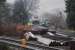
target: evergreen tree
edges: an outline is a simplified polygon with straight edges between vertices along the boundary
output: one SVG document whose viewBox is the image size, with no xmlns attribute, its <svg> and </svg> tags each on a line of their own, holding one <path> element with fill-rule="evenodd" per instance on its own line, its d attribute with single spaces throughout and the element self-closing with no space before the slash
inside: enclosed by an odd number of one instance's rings
<svg viewBox="0 0 75 50">
<path fill-rule="evenodd" d="M 71 29 L 75 29 L 75 0 L 66 0 L 65 3 L 66 1 L 66 6 L 67 18 L 67 23 L 69 28 Z"/>
<path fill-rule="evenodd" d="M 5 0 L 0 0 L 0 3 L 7 1 Z"/>
<path fill-rule="evenodd" d="M 10 13 L 9 7 L 5 0 L 1 2 L 0 3 L 0 25 L 3 24 L 7 23 L 8 21 L 6 20 L 9 20 L 9 11 Z"/>
</svg>

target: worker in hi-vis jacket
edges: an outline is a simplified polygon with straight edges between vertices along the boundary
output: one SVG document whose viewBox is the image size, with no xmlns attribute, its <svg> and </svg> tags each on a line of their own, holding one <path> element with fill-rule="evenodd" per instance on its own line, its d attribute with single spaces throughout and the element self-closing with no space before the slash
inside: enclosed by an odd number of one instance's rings
<svg viewBox="0 0 75 50">
<path fill-rule="evenodd" d="M 21 33 L 20 43 L 21 41 L 21 47 L 26 48 L 27 48 L 27 39 L 25 35 L 24 36 L 25 30 L 22 35 Z"/>
</svg>

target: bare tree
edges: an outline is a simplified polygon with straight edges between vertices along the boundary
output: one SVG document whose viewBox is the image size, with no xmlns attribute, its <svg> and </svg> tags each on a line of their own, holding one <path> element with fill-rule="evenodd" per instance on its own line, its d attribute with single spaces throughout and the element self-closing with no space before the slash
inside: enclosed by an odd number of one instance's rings
<svg viewBox="0 0 75 50">
<path fill-rule="evenodd" d="M 64 19 L 63 15 L 61 11 L 57 11 L 59 12 L 55 14 L 45 13 L 44 16 L 48 23 L 48 28 L 51 28 L 55 30 L 60 29 L 64 29 L 66 26 L 66 21 Z"/>
<path fill-rule="evenodd" d="M 50 23 L 49 21 L 49 25 L 54 26 L 55 30 L 59 29 L 63 29 L 65 27 L 65 23 L 64 19 L 62 15 L 62 12 L 58 12 L 58 14 L 54 15 L 50 18 L 49 19 Z"/>
<path fill-rule="evenodd" d="M 23 22 L 24 24 L 27 23 L 27 22 L 30 17 L 29 16 L 33 15 L 33 12 L 36 11 L 37 7 L 38 9 L 38 2 L 37 1 L 39 0 L 16 0 L 16 1 L 14 5 L 14 11 L 13 9 L 14 13 L 14 17 L 15 17 L 17 18 L 13 18 L 17 20 L 17 22 Z"/>
<path fill-rule="evenodd" d="M 17 25 L 20 25 L 19 23 L 22 23 L 23 22 L 24 24 L 27 22 L 26 20 L 28 20 L 29 19 L 29 15 L 31 17 L 31 15 L 33 15 L 33 12 L 36 11 L 36 9 L 38 8 L 38 3 L 37 2 L 38 0 L 16 0 L 15 4 L 11 6 L 10 4 L 9 6 L 3 7 L 0 8 L 1 10 L 0 10 L 0 13 L 4 13 L 4 15 L 3 16 L 1 16 L 2 14 L 0 15 L 1 17 L 0 18 L 1 18 L 1 20 L 0 23 L 2 24 L 0 25 L 0 33 L 8 34 L 9 35 L 9 34 L 11 35 L 14 34 L 19 31 L 16 31 L 20 29 L 22 32 L 24 27 L 22 27 L 22 26 L 25 26 L 21 24 L 21 26 L 19 26 L 20 28 L 16 30 Z M 19 22 L 22 21 L 22 22 Z M 10 10 L 8 11 L 8 10 Z M 18 21 L 16 22 L 16 21 Z M 6 5 L 6 4 L 5 4 Z M 13 8 L 13 9 L 12 8 Z M 2 17 L 2 18 L 1 17 Z M 22 28 L 21 28 L 22 27 Z"/>
</svg>

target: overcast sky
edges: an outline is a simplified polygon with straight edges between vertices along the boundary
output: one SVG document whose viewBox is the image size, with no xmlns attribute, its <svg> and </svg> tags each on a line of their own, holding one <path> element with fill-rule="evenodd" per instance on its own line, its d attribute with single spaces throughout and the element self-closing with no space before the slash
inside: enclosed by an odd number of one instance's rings
<svg viewBox="0 0 75 50">
<path fill-rule="evenodd" d="M 57 8 L 61 9 L 65 9 L 65 4 L 64 0 L 40 0 L 40 10 L 38 11 L 40 15 L 41 14 L 45 12 L 53 12 L 54 9 L 59 9 Z M 8 0 L 9 3 L 14 3 L 14 0 Z"/>
<path fill-rule="evenodd" d="M 42 0 L 44 1 L 41 0 L 40 3 L 40 8 L 39 12 L 41 13 L 46 12 L 51 12 L 55 9 L 59 9 L 57 8 L 61 9 L 65 9 L 65 4 L 64 0 Z"/>
<path fill-rule="evenodd" d="M 14 3 L 15 0 L 7 0 L 7 2 L 12 3 Z"/>
</svg>

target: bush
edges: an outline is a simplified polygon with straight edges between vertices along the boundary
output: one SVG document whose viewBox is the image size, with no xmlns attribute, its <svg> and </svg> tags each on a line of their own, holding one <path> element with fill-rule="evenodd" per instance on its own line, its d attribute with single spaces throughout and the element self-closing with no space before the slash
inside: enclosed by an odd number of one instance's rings
<svg viewBox="0 0 75 50">
<path fill-rule="evenodd" d="M 9 46 L 8 48 L 7 44 L 1 43 L 0 46 L 0 50 L 9 50 Z"/>
</svg>

